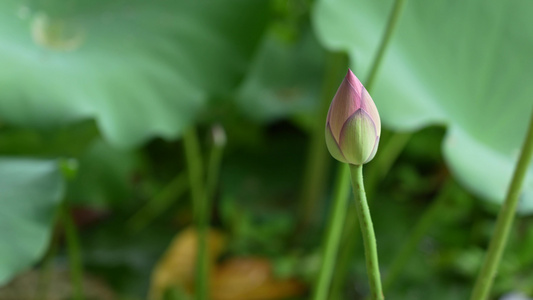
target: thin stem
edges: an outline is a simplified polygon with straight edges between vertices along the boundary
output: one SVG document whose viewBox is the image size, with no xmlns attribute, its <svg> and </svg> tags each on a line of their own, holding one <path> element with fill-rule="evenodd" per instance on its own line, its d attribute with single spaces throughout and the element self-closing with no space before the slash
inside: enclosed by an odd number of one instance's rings
<svg viewBox="0 0 533 300">
<path fill-rule="evenodd" d="M 183 139 L 183 143 L 189 176 L 189 180 L 191 196 L 193 203 L 195 217 L 198 218 L 200 211 L 203 207 L 203 189 L 204 185 L 203 180 L 203 163 L 201 153 L 200 146 L 195 128 L 192 127 L 184 133 Z"/>
<path fill-rule="evenodd" d="M 343 241 L 339 255 L 336 272 L 335 273 L 331 287 L 330 296 L 328 299 L 343 299 L 342 292 L 347 280 L 346 279 L 349 273 L 352 262 L 359 240 L 360 231 L 356 229 L 358 221 L 357 214 L 353 208 L 350 205 L 345 220 L 344 229 L 342 235 L 342 241 Z"/>
<path fill-rule="evenodd" d="M 325 145 L 324 126 L 327 113 L 332 96 L 334 94 L 340 80 L 344 74 L 347 63 L 345 54 L 335 53 L 329 53 L 328 56 L 320 100 L 320 105 L 316 114 L 316 121 L 312 129 L 309 147 L 309 152 L 306 164 L 306 169 L 303 177 L 303 181 L 301 193 L 301 214 L 300 219 L 302 228 L 313 222 L 316 216 L 316 211 L 319 206 L 318 203 L 324 193 L 325 182 L 325 178 L 330 160 Z"/>
<path fill-rule="evenodd" d="M 375 56 L 365 83 L 365 87 L 369 93 L 373 90 L 374 83 L 385 54 L 407 1 L 405 0 L 396 0 L 389 15 L 385 31 L 382 38 L 377 52 Z M 375 159 L 376 167 L 370 182 L 369 191 L 373 192 L 377 184 L 386 174 L 403 149 L 410 138 L 410 134 L 395 133 L 391 139 L 391 144 L 386 145 L 386 152 L 382 147 Z M 356 246 L 356 241 L 352 238 L 346 240 L 346 245 L 341 253 L 341 263 L 337 278 L 334 283 L 335 285 L 331 292 L 334 297 L 342 285 L 348 271 L 348 262 L 350 257 Z M 345 231 L 345 235 L 355 232 L 356 221 L 349 211 L 349 215 L 346 220 Z M 385 156 L 383 152 L 388 153 Z M 381 155 L 383 159 L 379 158 Z"/>
<path fill-rule="evenodd" d="M 407 0 L 396 0 L 389 16 L 385 31 L 382 38 L 377 52 L 375 56 L 365 83 L 366 90 L 371 92 L 382 61 L 385 53 L 391 40 Z M 346 239 L 346 245 L 340 255 L 341 259 L 340 269 L 337 275 L 330 295 L 335 295 L 340 289 L 348 272 L 349 260 L 356 246 L 355 227 L 357 222 L 355 216 L 351 216 L 351 212 L 348 212 L 349 216 L 346 220 L 344 235 L 348 234 L 350 237 Z M 391 144 L 386 146 L 386 155 L 380 150 L 383 162 L 378 164 L 375 169 L 375 175 L 372 182 L 371 191 L 374 190 L 377 181 L 383 178 L 405 146 L 411 135 L 397 133 L 392 139 Z M 321 128 L 320 134 L 323 139 L 323 129 Z M 348 181 L 347 175 L 343 180 Z M 313 147 L 317 148 L 317 145 L 312 144 Z M 376 160 L 381 161 L 381 159 L 376 158 Z"/>
<path fill-rule="evenodd" d="M 356 209 L 361 229 L 365 251 L 365 255 L 367 271 L 369 278 L 370 288 L 372 300 L 383 300 L 384 298 L 381 282 L 376 241 L 373 226 L 365 192 L 363 180 L 362 165 L 350 165 L 351 176 L 354 193 L 357 194 L 356 201 Z"/>
<path fill-rule="evenodd" d="M 212 128 L 213 138 L 213 144 L 210 155 L 207 170 L 206 195 L 207 202 L 210 208 L 215 193 L 216 187 L 219 177 L 219 173 L 221 165 L 223 155 L 223 151 L 226 143 L 225 139 L 226 139 L 224 131 L 221 126 L 216 125 Z"/>
<path fill-rule="evenodd" d="M 404 7 L 405 7 L 406 0 L 396 0 L 389 16 L 388 21 L 385 32 L 380 43 L 379 47 L 374 59 L 368 76 L 366 81 L 365 86 L 367 90 L 371 90 L 374 84 L 376 76 L 379 70 L 381 64 L 383 60 L 387 47 L 391 40 Z"/>
<path fill-rule="evenodd" d="M 199 291 L 203 291 L 201 293 L 197 293 L 197 299 L 209 299 L 208 289 L 209 290 L 208 282 L 209 278 L 209 241 L 208 237 L 210 224 L 209 223 L 209 218 L 211 213 L 214 194 L 219 176 L 219 172 L 223 153 L 224 145 L 215 141 L 212 148 L 209 159 L 208 164 L 206 186 L 204 196 L 203 208 L 201 208 L 198 225 L 198 237 L 199 241 L 198 258 L 198 268 L 199 274 L 197 278 Z"/>
<path fill-rule="evenodd" d="M 198 254 L 196 263 L 195 288 L 196 299 L 201 300 L 207 300 L 209 297 L 208 284 L 209 276 L 208 271 L 203 265 L 204 258 L 206 251 L 207 242 L 203 231 L 208 213 L 205 199 L 203 177 L 203 166 L 199 142 L 195 128 L 191 127 L 184 135 L 183 141 L 189 176 L 190 187 L 195 220 L 198 233 Z"/>
<path fill-rule="evenodd" d="M 159 215 L 168 209 L 173 202 L 175 200 L 181 197 L 186 192 L 188 187 L 187 182 L 187 176 L 185 172 L 181 172 L 166 185 L 151 199 L 134 214 L 128 221 L 128 226 L 132 231 L 136 232 L 147 226 L 151 222 Z"/>
<path fill-rule="evenodd" d="M 349 170 L 348 166 L 344 164 L 340 166 L 337 178 L 333 200 L 334 202 L 334 206 L 330 213 L 329 220 L 323 253 L 321 267 L 312 299 L 317 300 L 326 300 L 330 286 L 341 236 L 347 209 L 347 202 L 349 194 L 349 180 L 344 179 L 349 177 Z"/>
<path fill-rule="evenodd" d="M 366 190 L 368 195 L 372 196 L 375 192 L 378 183 L 386 176 L 412 136 L 412 133 L 400 133 L 396 132 L 386 139 L 383 140 L 384 145 L 380 150 L 372 162 L 368 175 L 366 177 Z M 330 299 L 340 298 L 340 291 L 346 280 L 349 270 L 350 262 L 357 245 L 358 238 L 356 237 L 358 233 L 357 228 L 357 217 L 356 212 L 352 210 L 348 210 L 345 222 L 343 236 L 343 244 L 339 256 L 338 270 L 335 274 L 330 295 Z"/>
<path fill-rule="evenodd" d="M 497 220 L 495 231 L 490 243 L 489 248 L 480 272 L 478 276 L 472 293 L 471 300 L 483 300 L 488 298 L 501 258 L 507 242 L 509 233 L 514 220 L 519 198 L 528 167 L 530 163 L 533 152 L 533 110 L 532 112 L 528 130 L 521 152 L 520 156 L 509 187 L 506 198 L 500 210 Z"/>
<path fill-rule="evenodd" d="M 450 179 L 440 190 L 438 194 L 427 209 L 425 210 L 407 239 L 402 245 L 401 249 L 398 251 L 393 259 L 384 281 L 383 286 L 384 291 L 388 290 L 396 280 L 416 250 L 422 239 L 438 218 L 439 213 L 449 197 L 450 189 L 452 183 Z"/>
<path fill-rule="evenodd" d="M 82 265 L 81 254 L 78 231 L 77 230 L 71 216 L 68 204 L 64 201 L 62 216 L 65 233 L 67 248 L 70 270 L 70 274 L 72 282 L 74 299 L 77 300 L 83 300 L 83 269 Z"/>
</svg>

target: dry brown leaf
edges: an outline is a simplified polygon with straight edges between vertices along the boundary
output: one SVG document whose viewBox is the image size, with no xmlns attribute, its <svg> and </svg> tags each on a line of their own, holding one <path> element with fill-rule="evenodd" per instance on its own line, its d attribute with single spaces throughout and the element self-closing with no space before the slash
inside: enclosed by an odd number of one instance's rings
<svg viewBox="0 0 533 300">
<path fill-rule="evenodd" d="M 301 295 L 306 291 L 305 284 L 293 279 L 275 279 L 270 261 L 264 258 L 257 257 L 241 258 L 232 258 L 214 266 L 216 260 L 222 252 L 225 245 L 224 235 L 214 230 L 210 230 L 208 239 L 209 247 L 209 259 L 211 268 L 210 291 L 212 300 L 279 300 Z M 197 231 L 192 227 L 184 230 L 176 236 L 153 272 L 150 295 L 149 300 L 160 300 L 166 289 L 170 287 L 176 287 L 192 296 L 193 294 L 195 266 L 197 253 Z"/>
<path fill-rule="evenodd" d="M 195 228 L 189 227 L 177 234 L 168 249 L 158 263 L 152 274 L 151 286 L 149 296 L 149 300 L 160 300 L 165 290 L 170 287 L 178 287 L 192 294 L 197 252 L 197 232 Z M 210 264 L 213 265 L 216 259 L 221 253 L 225 244 L 225 240 L 221 232 L 211 229 L 208 235 L 208 251 Z"/>
<path fill-rule="evenodd" d="M 301 282 L 293 279 L 289 279 L 283 280 L 274 278 L 272 271 L 271 264 L 267 259 L 249 257 L 251 258 L 236 258 L 230 259 L 217 266 L 212 278 L 211 292 L 213 300 L 277 300 L 300 295 L 304 293 L 306 288 Z"/>
</svg>

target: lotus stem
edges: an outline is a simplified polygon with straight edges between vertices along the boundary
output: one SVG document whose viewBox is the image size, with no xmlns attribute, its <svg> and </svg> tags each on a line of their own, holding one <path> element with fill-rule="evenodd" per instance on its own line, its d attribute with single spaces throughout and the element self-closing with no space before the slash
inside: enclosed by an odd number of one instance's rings
<svg viewBox="0 0 533 300">
<path fill-rule="evenodd" d="M 383 300 L 384 298 L 381 281 L 378 258 L 377 245 L 374 230 L 365 192 L 363 180 L 362 165 L 350 165 L 353 190 L 356 195 L 355 199 L 356 203 L 356 209 L 361 229 L 364 246 L 367 271 L 369 279 L 371 296 L 371 300 Z"/>
<path fill-rule="evenodd" d="M 327 300 L 332 277 L 335 266 L 336 256 L 337 256 L 347 210 L 347 203 L 349 192 L 349 181 L 343 179 L 349 177 L 349 169 L 347 165 L 343 164 L 339 166 L 339 171 L 337 176 L 335 190 L 333 200 L 334 206 L 330 213 L 322 258 L 320 272 L 315 285 L 316 288 L 313 292 L 312 300 Z"/>
<path fill-rule="evenodd" d="M 196 300 L 205 300 L 209 299 L 209 294 L 208 283 L 209 279 L 208 268 L 205 268 L 203 262 L 207 260 L 207 245 L 207 238 L 205 232 L 206 223 L 209 212 L 205 199 L 203 173 L 203 164 L 201 154 L 200 146 L 195 128 L 192 127 L 184 133 L 183 142 L 187 164 L 192 201 L 197 232 L 198 232 L 198 252 L 196 264 L 195 287 Z"/>
<path fill-rule="evenodd" d="M 65 200 L 63 204 L 62 216 L 65 233 L 68 257 L 70 269 L 70 276 L 72 281 L 73 289 L 73 299 L 78 300 L 84 299 L 83 286 L 83 268 L 82 263 L 80 246 L 78 232 L 70 214 L 69 207 Z"/>
<path fill-rule="evenodd" d="M 516 167 L 504 202 L 498 215 L 494 234 L 490 242 L 488 251 L 474 286 L 473 292 L 471 296 L 471 300 L 484 300 L 488 298 L 490 293 L 493 282 L 504 250 L 508 240 L 509 233 L 513 223 L 519 199 L 523 184 L 533 153 L 533 110 L 529 123 L 529 127 L 527 132 L 518 162 Z"/>
<path fill-rule="evenodd" d="M 385 32 L 379 45 L 379 47 L 374 59 L 371 67 L 370 72 L 365 83 L 367 90 L 372 90 L 375 80 L 376 76 L 378 72 L 384 57 L 384 54 L 391 40 L 406 3 L 408 0 L 396 0 L 393 7 L 388 19 Z"/>
</svg>

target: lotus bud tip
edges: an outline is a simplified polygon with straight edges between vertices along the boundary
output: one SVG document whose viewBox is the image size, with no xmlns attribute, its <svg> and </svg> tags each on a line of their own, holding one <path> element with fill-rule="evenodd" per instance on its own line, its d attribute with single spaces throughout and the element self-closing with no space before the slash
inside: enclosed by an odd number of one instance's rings
<svg viewBox="0 0 533 300">
<path fill-rule="evenodd" d="M 329 151 L 334 158 L 342 162 L 357 165 L 362 165 L 372 160 L 376 153 L 379 142 L 381 130 L 380 118 L 375 104 L 367 91 L 359 80 L 349 68 L 347 73 L 332 101 L 328 113 L 326 123 L 326 143 Z"/>
</svg>

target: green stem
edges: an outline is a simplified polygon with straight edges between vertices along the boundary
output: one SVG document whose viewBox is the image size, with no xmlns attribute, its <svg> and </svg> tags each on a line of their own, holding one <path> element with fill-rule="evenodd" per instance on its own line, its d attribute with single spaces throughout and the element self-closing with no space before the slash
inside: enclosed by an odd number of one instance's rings
<svg viewBox="0 0 533 300">
<path fill-rule="evenodd" d="M 383 140 L 384 145 L 373 160 L 366 179 L 367 194 L 371 196 L 374 194 L 378 183 L 386 176 L 411 137 L 413 133 L 394 133 L 388 138 Z M 342 298 L 340 295 L 342 287 L 345 283 L 349 270 L 350 262 L 357 245 L 357 216 L 354 210 L 348 210 L 344 225 L 343 240 L 344 242 L 339 255 L 338 271 L 335 274 L 331 290 L 330 299 L 335 299 Z"/>
<path fill-rule="evenodd" d="M 533 111 L 532 113 L 528 130 L 517 165 L 515 170 L 504 202 L 501 208 L 497 219 L 495 231 L 490 243 L 489 248 L 480 272 L 478 276 L 472 293 L 471 300 L 484 300 L 488 298 L 503 252 L 507 242 L 509 233 L 514 220 L 519 198 L 533 152 Z"/>
<path fill-rule="evenodd" d="M 393 259 L 384 281 L 383 286 L 384 291 L 388 290 L 396 280 L 416 250 L 422 239 L 438 218 L 439 213 L 449 196 L 450 189 L 452 184 L 450 179 L 440 190 L 438 194 L 427 209 L 424 212 L 407 239 L 402 245 L 401 249 L 398 251 Z"/>
<path fill-rule="evenodd" d="M 212 205 L 215 191 L 218 180 L 224 145 L 215 141 L 212 148 L 208 162 L 206 186 L 204 196 L 203 208 L 199 220 L 198 228 L 199 236 L 198 266 L 199 274 L 197 278 L 198 286 L 200 293 L 197 293 L 197 299 L 209 299 L 208 289 L 209 291 L 209 251 L 208 253 L 209 245 L 209 219 L 212 209 Z"/>
<path fill-rule="evenodd" d="M 207 300 L 209 297 L 208 284 L 209 276 L 208 271 L 203 265 L 204 257 L 208 251 L 206 250 L 207 244 L 205 230 L 205 225 L 207 217 L 209 213 L 205 198 L 203 178 L 203 167 L 200 146 L 195 128 L 191 127 L 184 135 L 183 141 L 189 176 L 189 180 L 195 220 L 198 236 L 198 252 L 196 264 L 195 281 L 195 289 L 196 299 L 201 300 Z"/>
<path fill-rule="evenodd" d="M 354 193 L 358 195 L 356 198 L 356 211 L 360 224 L 365 251 L 365 255 L 367 271 L 369 278 L 370 288 L 372 300 L 383 300 L 384 298 L 381 283 L 377 249 L 376 240 L 370 213 L 366 197 L 363 180 L 362 165 L 350 165 L 351 176 Z"/>
<path fill-rule="evenodd" d="M 219 173 L 222 160 L 223 152 L 225 145 L 225 134 L 223 129 L 219 126 L 214 126 L 212 130 L 213 132 L 213 146 L 210 155 L 207 170 L 206 195 L 207 202 L 209 209 L 211 208 L 216 188 L 217 183 L 219 178 Z"/>
<path fill-rule="evenodd" d="M 374 83 L 386 51 L 396 28 L 402 12 L 406 4 L 407 0 L 396 0 L 389 15 L 387 24 L 377 52 L 375 56 L 365 83 L 365 87 L 369 93 L 373 90 Z M 384 155 L 384 149 L 378 152 L 374 163 L 377 164 L 372 174 L 369 189 L 370 193 L 374 191 L 378 181 L 384 177 L 405 146 L 411 135 L 407 133 L 395 133 L 390 140 L 390 144 L 385 145 L 387 155 Z M 350 211 L 345 226 L 344 234 L 352 235 L 351 239 L 346 240 L 346 245 L 340 255 L 341 259 L 340 269 L 332 290 L 332 295 L 335 297 L 341 287 L 348 272 L 349 260 L 356 246 L 356 241 L 353 237 L 353 232 L 355 232 L 356 221 Z M 379 158 L 381 155 L 383 159 Z"/>
<path fill-rule="evenodd" d="M 352 261 L 354 257 L 354 253 L 358 244 L 360 231 L 356 229 L 358 221 L 357 214 L 353 208 L 350 205 L 345 220 L 344 229 L 342 235 L 342 241 L 343 241 L 339 255 L 336 272 L 335 273 L 331 287 L 330 296 L 328 299 L 345 299 L 342 295 L 347 279 L 351 266 L 353 266 Z"/>
<path fill-rule="evenodd" d="M 68 204 L 64 201 L 62 216 L 65 233 L 69 263 L 72 282 L 73 288 L 73 299 L 78 300 L 83 300 L 83 271 L 79 238 L 78 232 L 72 219 L 69 208 Z"/>
<path fill-rule="evenodd" d="M 201 153 L 200 146 L 195 128 L 192 127 L 184 133 L 183 139 L 183 143 L 187 165 L 191 196 L 193 203 L 193 207 L 195 216 L 197 219 L 203 206 L 203 194 L 202 196 L 203 188 L 203 163 Z"/>
<path fill-rule="evenodd" d="M 406 2 L 406 0 L 396 0 L 388 19 L 385 32 L 382 38 L 377 52 L 368 75 L 365 86 L 368 91 L 371 91 L 385 53 L 392 37 Z M 347 245 L 343 249 L 340 255 L 341 259 L 340 269 L 333 283 L 331 294 L 335 297 L 343 283 L 347 273 L 349 264 L 348 262 L 356 245 L 356 240 L 354 234 L 358 234 L 355 228 L 357 222 L 355 217 L 349 211 L 349 216 L 346 220 L 344 235 L 348 233 L 350 237 L 346 241 Z M 376 170 L 381 170 L 374 172 L 376 175 L 372 177 L 371 190 L 374 190 L 375 184 L 379 179 L 383 178 L 405 146 L 411 135 L 398 133 L 391 139 L 391 144 L 386 146 L 388 155 L 380 155 L 385 158 L 378 160 L 382 162 L 377 165 Z M 323 124 L 321 122 L 319 127 L 315 128 L 316 143 L 312 143 L 312 150 L 317 151 L 321 148 L 325 151 L 323 146 Z M 310 187 L 313 182 L 305 181 L 309 183 L 304 185 L 304 191 L 308 190 L 311 191 Z M 327 106 L 324 110 L 327 115 L 327 107 L 329 107 L 329 98 L 327 98 Z M 310 155 L 311 164 L 316 157 Z M 340 180 L 348 182 L 348 176 Z M 316 206 L 315 201 L 307 204 Z M 322 121 L 325 117 L 320 119 Z"/>
<path fill-rule="evenodd" d="M 319 200 L 323 195 L 326 181 L 325 178 L 330 160 L 327 154 L 325 143 L 324 131 L 325 121 L 331 100 L 334 94 L 340 80 L 345 72 L 346 64 L 346 58 L 345 54 L 335 53 L 329 53 L 327 58 L 326 67 L 320 100 L 320 105 L 316 115 L 314 127 L 312 128 L 308 155 L 301 193 L 301 207 L 300 226 L 305 227 L 314 221 Z"/>
<path fill-rule="evenodd" d="M 369 92 L 373 86 L 378 72 L 381 64 L 383 60 L 386 50 L 391 40 L 404 7 L 405 7 L 406 0 L 396 0 L 389 16 L 388 21 L 385 32 L 380 43 L 379 47 L 374 59 L 368 76 L 365 85 L 366 88 Z"/>
<path fill-rule="evenodd" d="M 312 299 L 317 300 L 326 300 L 327 298 L 333 272 L 335 266 L 335 262 L 338 251 L 341 236 L 347 209 L 347 202 L 349 194 L 349 180 L 344 179 L 349 177 L 349 167 L 343 164 L 340 167 L 338 172 L 333 200 L 334 202 L 334 206 L 330 213 L 329 220 L 323 253 L 320 272 L 313 293 Z"/>
</svg>

